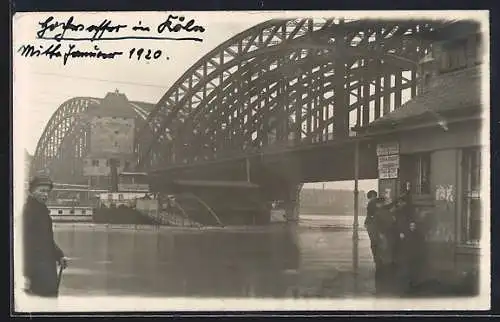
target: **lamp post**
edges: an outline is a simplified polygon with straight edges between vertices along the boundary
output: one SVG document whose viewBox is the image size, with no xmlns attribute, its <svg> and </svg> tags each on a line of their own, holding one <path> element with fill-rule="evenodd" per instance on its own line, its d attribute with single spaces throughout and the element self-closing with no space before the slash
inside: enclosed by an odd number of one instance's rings
<svg viewBox="0 0 500 322">
<path fill-rule="evenodd" d="M 251 176 L 250 178 L 251 174 L 250 172 L 251 170 L 251 166 L 249 158 L 247 157 L 245 160 L 246 172 L 246 176 L 247 182 L 251 182 Z"/>
<path fill-rule="evenodd" d="M 359 225 L 359 217 L 358 219 L 359 213 L 359 199 L 358 197 L 359 193 L 358 189 L 359 171 L 359 142 L 357 141 L 355 142 L 354 161 L 354 209 L 353 232 L 352 238 L 353 240 L 353 247 L 352 251 L 353 257 L 353 268 L 355 288 L 356 288 L 358 268 L 358 257 L 359 231 L 358 233 Z"/>
</svg>

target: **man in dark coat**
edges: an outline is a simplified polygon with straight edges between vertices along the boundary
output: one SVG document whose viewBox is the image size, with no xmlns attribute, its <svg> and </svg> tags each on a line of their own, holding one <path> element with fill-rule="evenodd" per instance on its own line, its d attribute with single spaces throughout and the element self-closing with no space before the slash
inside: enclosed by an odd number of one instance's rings
<svg viewBox="0 0 500 322">
<path fill-rule="evenodd" d="M 375 216 L 377 211 L 377 192 L 371 189 L 367 194 L 368 201 L 366 218 L 364 224 L 364 225 L 367 230 L 369 236 L 372 254 L 374 261 L 378 260 L 377 259 L 377 255 L 376 253 L 377 249 L 377 245 L 378 235 L 376 224 L 376 220 Z"/>
<path fill-rule="evenodd" d="M 48 297 L 58 297 L 58 281 L 57 264 L 65 268 L 67 264 L 63 253 L 54 240 L 52 221 L 49 210 L 45 204 L 48 198 L 48 194 L 52 188 L 52 181 L 47 177 L 43 176 L 39 176 L 30 181 L 29 188 L 29 195 L 23 210 L 23 240 L 24 262 L 24 275 L 28 282 L 27 292 L 34 295 Z"/>
<path fill-rule="evenodd" d="M 378 239 L 377 248 L 376 268 L 375 279 L 376 292 L 380 295 L 390 295 L 393 293 L 394 285 L 395 260 L 394 255 L 394 249 L 395 245 L 394 234 L 395 226 L 393 213 L 390 210 L 391 205 L 387 206 L 384 199 L 381 198 L 377 200 L 377 211 L 375 219 L 375 224 L 377 228 Z"/>
<path fill-rule="evenodd" d="M 423 235 L 422 230 L 418 225 L 415 219 L 415 210 L 413 206 L 409 195 L 406 194 L 399 198 L 396 213 L 396 236 L 397 240 L 396 249 L 397 280 L 402 293 L 407 293 L 411 292 L 413 286 L 417 284 L 424 259 L 423 254 L 425 239 Z"/>
</svg>

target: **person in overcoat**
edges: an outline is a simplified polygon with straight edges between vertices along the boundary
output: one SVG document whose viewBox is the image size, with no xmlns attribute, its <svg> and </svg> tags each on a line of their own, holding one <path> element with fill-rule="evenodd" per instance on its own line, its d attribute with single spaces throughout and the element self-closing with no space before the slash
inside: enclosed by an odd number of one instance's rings
<svg viewBox="0 0 500 322">
<path fill-rule="evenodd" d="M 425 239 L 421 225 L 416 219 L 415 212 L 415 208 L 411 201 L 410 195 L 403 195 L 398 201 L 398 205 L 396 211 L 396 234 L 397 242 L 396 253 L 397 277 L 399 286 L 402 293 L 408 294 L 412 292 L 412 288 L 419 283 L 419 279 L 425 258 Z"/>
<path fill-rule="evenodd" d="M 26 290 L 29 294 L 46 297 L 58 297 L 58 278 L 57 263 L 63 268 L 66 268 L 67 262 L 62 251 L 55 242 L 50 212 L 46 205 L 49 193 L 53 186 L 52 181 L 47 176 L 37 176 L 29 182 L 29 194 L 25 203 L 22 216 L 23 232 L 23 255 L 24 276 L 27 282 Z"/>
<path fill-rule="evenodd" d="M 367 230 L 370 241 L 370 245 L 374 262 L 376 261 L 377 257 L 376 250 L 377 252 L 377 242 L 379 239 L 376 225 L 376 221 L 375 217 L 377 210 L 377 192 L 371 189 L 367 194 L 368 201 L 367 208 L 367 212 L 365 220 L 364 225 Z"/>
<path fill-rule="evenodd" d="M 384 198 L 379 198 L 377 201 L 377 208 L 375 220 L 377 229 L 376 229 L 378 238 L 377 249 L 376 266 L 375 281 L 376 291 L 378 295 L 392 295 L 394 291 L 395 287 L 394 272 L 395 274 L 395 259 L 394 255 L 395 241 L 394 236 L 395 232 L 395 219 L 392 212 L 390 210 L 391 205 L 386 205 Z"/>
</svg>

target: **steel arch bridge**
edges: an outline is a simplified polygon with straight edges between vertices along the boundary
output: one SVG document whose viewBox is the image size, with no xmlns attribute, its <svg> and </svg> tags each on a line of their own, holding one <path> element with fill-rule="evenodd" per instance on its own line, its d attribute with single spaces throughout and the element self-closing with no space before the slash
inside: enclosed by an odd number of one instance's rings
<svg viewBox="0 0 500 322">
<path fill-rule="evenodd" d="M 261 153 L 276 146 L 299 147 L 348 137 L 351 125 L 364 125 L 401 106 L 405 95 L 408 100 L 417 94 L 419 60 L 431 51 L 434 31 L 452 21 L 424 20 L 391 21 L 387 20 L 364 20 L 348 21 L 337 19 L 291 19 L 287 20 L 271 20 L 255 26 L 231 38 L 207 54 L 184 73 L 157 103 L 140 132 L 137 148 L 139 169 L 159 169 L 183 165 L 195 165 L 231 156 Z"/>
<path fill-rule="evenodd" d="M 92 97 L 75 97 L 62 103 L 54 113 L 45 128 L 38 142 L 31 166 L 30 172 L 33 174 L 40 171 L 49 172 L 53 180 L 65 182 L 78 176 L 79 171 L 82 172 L 82 158 L 86 156 L 89 150 L 90 138 L 91 131 L 89 122 L 93 111 L 98 111 L 101 107 L 105 99 Z M 152 105 L 141 102 L 129 102 L 128 106 L 137 116 L 136 121 L 139 126 L 144 125 Z"/>
<path fill-rule="evenodd" d="M 418 62 L 431 51 L 435 30 L 454 21 L 426 20 L 365 20 L 347 21 L 339 19 L 290 19 L 268 21 L 250 28 L 226 41 L 207 54 L 186 71 L 168 90 L 155 106 L 132 101 L 129 106 L 137 114 L 140 127 L 136 134 L 137 168 L 151 170 L 187 165 L 192 167 L 228 158 L 266 153 L 280 148 L 293 149 L 349 138 L 350 126 L 364 125 L 401 106 L 404 100 L 416 96 L 418 85 Z M 50 169 L 55 178 L 71 176 L 78 172 L 80 159 L 87 153 L 89 140 L 88 111 L 101 105 L 102 98 L 78 97 L 64 102 L 53 115 L 39 140 L 31 170 Z"/>
</svg>

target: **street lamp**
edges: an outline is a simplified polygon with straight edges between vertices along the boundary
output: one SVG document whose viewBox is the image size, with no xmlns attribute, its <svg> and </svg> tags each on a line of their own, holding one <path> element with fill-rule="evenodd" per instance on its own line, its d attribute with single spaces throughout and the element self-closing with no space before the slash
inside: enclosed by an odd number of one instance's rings
<svg viewBox="0 0 500 322">
<path fill-rule="evenodd" d="M 359 260 L 358 256 L 359 238 L 359 231 L 358 233 L 359 225 L 359 217 L 358 219 L 359 211 L 359 199 L 358 197 L 359 193 L 358 189 L 359 171 L 359 142 L 357 139 L 355 143 L 354 160 L 354 211 L 353 230 L 353 234 L 352 238 L 353 242 L 353 250 L 352 248 L 353 262 L 354 286 L 356 289 L 357 285 L 358 262 Z"/>
</svg>

